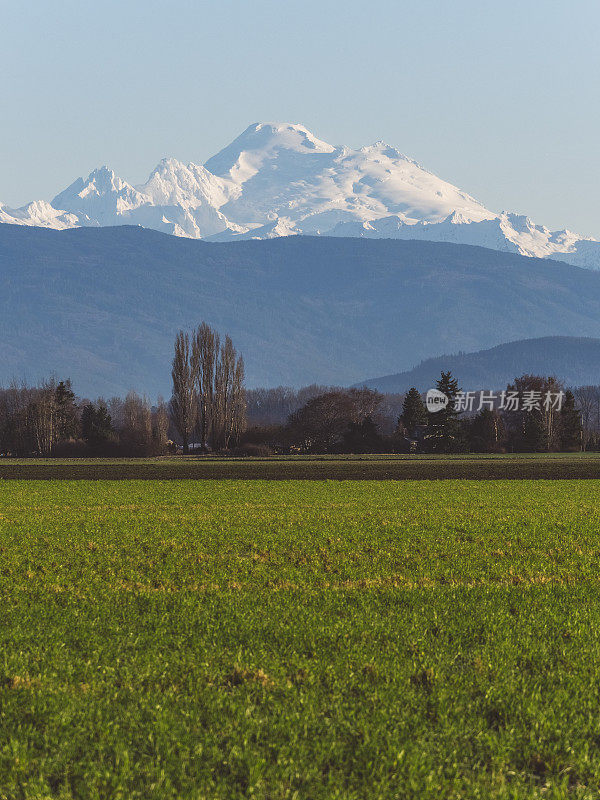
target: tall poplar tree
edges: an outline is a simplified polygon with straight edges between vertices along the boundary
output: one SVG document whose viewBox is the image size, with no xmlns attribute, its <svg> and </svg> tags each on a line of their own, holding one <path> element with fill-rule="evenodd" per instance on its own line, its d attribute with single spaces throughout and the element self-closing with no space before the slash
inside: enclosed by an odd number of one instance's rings
<svg viewBox="0 0 600 800">
<path fill-rule="evenodd" d="M 189 335 L 180 330 L 176 336 L 172 366 L 172 374 L 173 390 L 170 408 L 173 422 L 182 439 L 184 455 L 189 453 L 189 443 L 195 427 L 197 418 L 196 369 L 190 345 Z"/>
</svg>

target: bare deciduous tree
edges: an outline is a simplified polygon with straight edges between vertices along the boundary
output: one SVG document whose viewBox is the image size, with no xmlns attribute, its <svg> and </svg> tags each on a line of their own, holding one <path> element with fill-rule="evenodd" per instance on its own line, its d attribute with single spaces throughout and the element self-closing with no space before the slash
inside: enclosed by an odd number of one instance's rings
<svg viewBox="0 0 600 800">
<path fill-rule="evenodd" d="M 226 336 L 225 341 L 221 348 L 215 374 L 215 441 L 220 448 L 228 448 L 232 431 L 231 427 L 232 416 L 231 412 L 234 376 L 236 363 L 236 352 L 230 337 Z"/>
<path fill-rule="evenodd" d="M 159 397 L 157 407 L 153 415 L 152 428 L 152 436 L 158 453 L 162 453 L 166 452 L 168 441 L 169 419 L 167 406 L 162 397 Z"/>
<path fill-rule="evenodd" d="M 232 394 L 232 435 L 235 445 L 239 444 L 240 439 L 245 430 L 247 425 L 246 410 L 246 400 L 244 384 L 245 374 L 244 358 L 240 355 L 237 360 L 234 372 Z"/>
<path fill-rule="evenodd" d="M 52 380 L 44 383 L 37 391 L 35 398 L 29 407 L 30 421 L 34 437 L 37 452 L 42 455 L 49 456 L 57 440 L 58 426 L 56 399 L 56 383 Z"/>
<path fill-rule="evenodd" d="M 218 333 L 214 332 L 207 323 L 203 322 L 198 328 L 193 338 L 193 360 L 196 371 L 196 382 L 198 397 L 198 424 L 202 450 L 206 452 L 214 423 L 214 406 L 215 372 L 219 354 L 220 342 Z"/>
<path fill-rule="evenodd" d="M 594 415 L 596 403 L 597 387 L 593 386 L 582 386 L 574 389 L 573 391 L 581 416 L 583 431 L 583 450 L 588 449 L 589 443 L 592 437 L 592 434 L 595 428 L 594 423 Z"/>
<path fill-rule="evenodd" d="M 126 397 L 123 407 L 123 427 L 121 433 L 122 442 L 131 453 L 138 454 L 149 454 L 152 449 L 152 424 L 150 404 L 146 398 L 142 398 L 136 393 L 132 391 Z"/>
<path fill-rule="evenodd" d="M 187 454 L 189 450 L 189 443 L 195 427 L 197 417 L 196 368 L 191 350 L 189 337 L 187 333 L 180 330 L 176 336 L 172 371 L 173 392 L 171 402 L 171 413 L 174 424 L 182 439 L 183 445 L 183 452 Z"/>
</svg>

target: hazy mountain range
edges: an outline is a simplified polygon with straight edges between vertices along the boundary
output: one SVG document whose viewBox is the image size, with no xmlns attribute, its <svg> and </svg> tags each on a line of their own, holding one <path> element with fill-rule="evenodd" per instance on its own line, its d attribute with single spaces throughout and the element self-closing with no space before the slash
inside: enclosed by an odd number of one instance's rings
<svg viewBox="0 0 600 800">
<path fill-rule="evenodd" d="M 358 384 L 385 392 L 402 393 L 414 386 L 423 391 L 434 386 L 442 371 L 450 370 L 458 377 L 463 390 L 496 390 L 506 388 L 507 384 L 522 374 L 556 375 L 567 386 L 600 385 L 600 339 L 591 338 L 554 336 L 515 341 L 477 352 L 441 356 L 425 360 L 409 371 L 367 380 Z"/>
<path fill-rule="evenodd" d="M 301 125 L 282 123 L 256 123 L 203 165 L 184 164 L 171 157 L 160 162 L 144 184 L 134 187 L 105 166 L 74 182 L 49 201 L 35 201 L 15 210 L 0 203 L 0 222 L 57 229 L 125 225 L 138 225 L 183 237 L 223 240 L 239 238 L 271 238 L 295 234 L 374 238 L 414 239 L 477 245 L 502 251 L 544 258 L 555 258 L 587 268 L 600 269 L 600 242 L 563 230 L 553 232 L 521 215 L 492 212 L 470 195 L 434 175 L 392 146 L 380 141 L 356 150 L 323 142 Z"/>
<path fill-rule="evenodd" d="M 150 394 L 169 394 L 172 345 L 177 328 L 189 328 L 204 320 L 230 335 L 246 360 L 248 385 L 353 384 L 367 376 L 396 374 L 443 352 L 474 351 L 519 339 L 549 336 L 582 336 L 600 338 L 600 273 L 557 262 L 469 246 L 427 242 L 318 237 L 285 237 L 271 240 L 213 243 L 172 236 L 136 227 L 85 228 L 63 231 L 0 224 L 0 385 L 18 377 L 33 380 L 51 373 L 72 378 L 78 391 L 86 395 L 122 393 L 133 387 Z M 538 369 L 538 362 L 531 362 L 526 369 Z M 511 373 L 522 370 L 515 360 Z"/>
</svg>

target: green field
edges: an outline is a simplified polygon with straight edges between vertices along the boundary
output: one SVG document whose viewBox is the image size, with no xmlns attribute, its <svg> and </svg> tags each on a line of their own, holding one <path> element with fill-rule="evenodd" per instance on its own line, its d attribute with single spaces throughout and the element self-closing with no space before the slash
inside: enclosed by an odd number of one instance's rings
<svg viewBox="0 0 600 800">
<path fill-rule="evenodd" d="M 144 479 L 159 480 L 186 479 L 351 480 L 519 479 L 560 479 L 571 478 L 600 479 L 600 452 L 583 453 L 572 453 L 483 455 L 477 454 L 450 456 L 443 455 L 279 456 L 264 458 L 183 457 L 124 459 L 0 459 L 0 480 L 39 479 L 119 480 Z"/>
<path fill-rule="evenodd" d="M 220 798 L 354 798 L 597 798 L 600 788 L 600 481 L 168 481 L 0 481 L 0 798 L 57 798 L 194 800 Z"/>
</svg>

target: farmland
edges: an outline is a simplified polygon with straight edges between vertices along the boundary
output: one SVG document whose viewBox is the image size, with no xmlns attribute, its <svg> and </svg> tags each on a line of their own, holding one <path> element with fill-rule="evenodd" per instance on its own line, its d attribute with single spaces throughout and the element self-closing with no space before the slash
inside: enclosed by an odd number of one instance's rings
<svg viewBox="0 0 600 800">
<path fill-rule="evenodd" d="M 600 452 L 577 453 L 512 454 L 494 455 L 475 454 L 451 456 L 445 455 L 363 455 L 279 456 L 264 458 L 185 457 L 81 459 L 0 459 L 0 480 L 37 479 L 109 480 L 114 479 L 175 480 L 185 479 L 348 480 L 525 479 L 600 478 Z"/>
<path fill-rule="evenodd" d="M 600 789 L 600 549 L 599 481 L 138 481 L 6 481 L 0 485 L 0 603 L 2 607 L 0 669 L 0 798 L 273 798 L 596 797 Z"/>
</svg>

